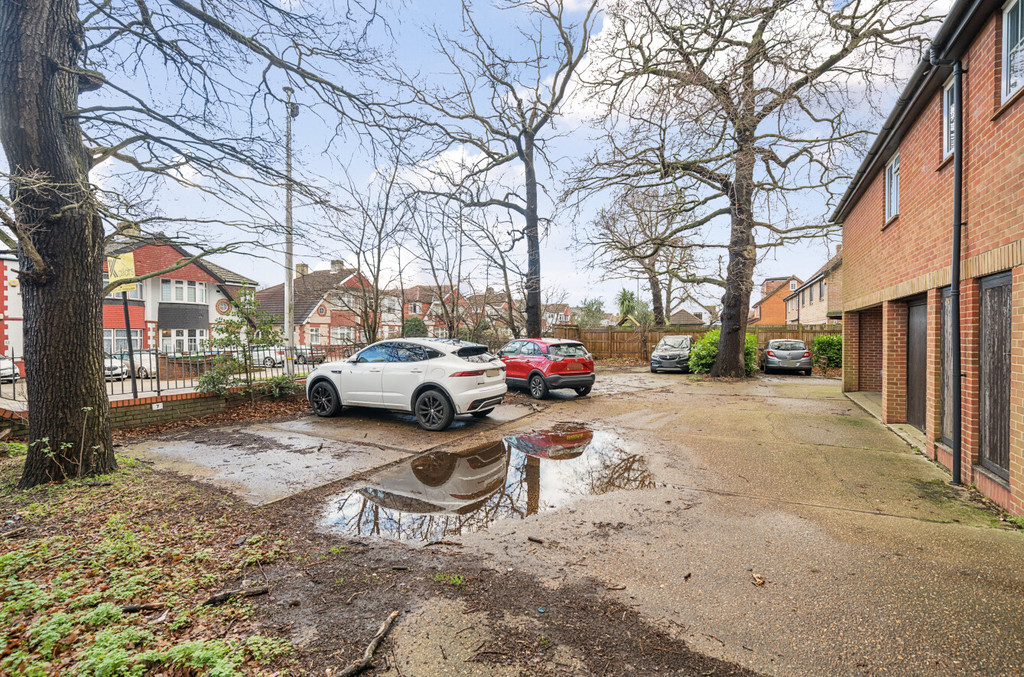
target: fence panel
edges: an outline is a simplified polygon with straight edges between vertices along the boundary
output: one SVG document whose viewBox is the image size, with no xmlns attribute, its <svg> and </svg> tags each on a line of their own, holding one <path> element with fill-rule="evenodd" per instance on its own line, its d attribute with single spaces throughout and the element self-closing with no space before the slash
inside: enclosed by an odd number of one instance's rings
<svg viewBox="0 0 1024 677">
<path fill-rule="evenodd" d="M 718 327 L 702 326 L 674 326 L 654 327 L 646 332 L 634 328 L 612 327 L 584 330 L 575 325 L 558 325 L 553 330 L 555 338 L 577 340 L 585 344 L 590 352 L 599 359 L 621 359 L 646 360 L 663 335 L 689 335 L 694 342 Z M 785 338 L 803 340 L 810 346 L 816 336 L 841 333 L 843 327 L 839 324 L 821 325 L 753 325 L 748 328 L 749 333 L 755 334 L 758 346 L 763 345 L 769 340 Z"/>
</svg>

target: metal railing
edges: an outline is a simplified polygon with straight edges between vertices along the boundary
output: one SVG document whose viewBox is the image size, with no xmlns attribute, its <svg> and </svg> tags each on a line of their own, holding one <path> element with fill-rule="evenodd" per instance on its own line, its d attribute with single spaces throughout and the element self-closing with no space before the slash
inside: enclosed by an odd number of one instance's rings
<svg viewBox="0 0 1024 677">
<path fill-rule="evenodd" d="M 169 352 L 149 349 L 133 350 L 134 380 L 127 350 L 105 355 L 104 364 L 105 387 L 111 399 L 120 399 L 195 391 L 204 373 L 222 364 L 238 380 L 242 380 L 247 368 L 254 384 L 278 376 L 289 374 L 300 380 L 324 362 L 347 358 L 362 348 L 362 343 L 345 345 L 296 346 L 292 355 L 283 347 L 254 347 L 247 351 L 221 349 Z M 23 402 L 27 400 L 26 384 L 34 376 L 27 372 L 23 358 L 16 356 L 2 356 L 0 360 L 0 400 Z"/>
</svg>

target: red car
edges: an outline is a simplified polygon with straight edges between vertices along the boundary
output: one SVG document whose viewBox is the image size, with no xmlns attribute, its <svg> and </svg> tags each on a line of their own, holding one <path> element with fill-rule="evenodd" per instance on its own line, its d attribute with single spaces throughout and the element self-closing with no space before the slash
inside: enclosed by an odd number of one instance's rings
<svg viewBox="0 0 1024 677">
<path fill-rule="evenodd" d="M 528 388 L 531 395 L 537 399 L 543 399 L 551 389 L 572 388 L 580 397 L 589 394 L 595 381 L 593 356 L 588 352 L 582 343 L 560 339 L 521 339 L 511 341 L 498 351 L 498 356 L 506 366 L 506 381 L 509 387 L 515 386 Z"/>
</svg>

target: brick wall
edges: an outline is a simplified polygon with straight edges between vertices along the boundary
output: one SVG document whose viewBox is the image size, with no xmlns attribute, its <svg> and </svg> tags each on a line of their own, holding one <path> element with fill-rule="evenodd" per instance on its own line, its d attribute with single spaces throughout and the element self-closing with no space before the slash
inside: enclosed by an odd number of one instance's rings
<svg viewBox="0 0 1024 677">
<path fill-rule="evenodd" d="M 964 219 L 960 298 L 962 357 L 962 460 L 965 482 L 971 482 L 999 504 L 1017 514 L 1024 513 L 1024 239 L 1024 95 L 1002 104 L 1000 87 L 1001 11 L 996 7 L 964 54 Z M 858 350 L 844 355 L 844 374 L 856 369 L 858 378 L 846 377 L 844 389 L 870 389 L 864 378 L 875 369 L 865 364 L 873 352 L 865 349 L 867 315 L 858 311 L 884 304 L 883 407 L 887 421 L 902 421 L 905 416 L 905 308 L 900 300 L 922 292 L 928 295 L 927 397 L 926 435 L 929 455 L 949 467 L 952 452 L 939 442 L 941 423 L 940 289 L 950 283 L 953 171 L 951 159 L 942 157 L 941 91 L 935 91 L 900 141 L 900 207 L 898 217 L 884 224 L 884 168 L 878 168 L 844 220 L 842 290 L 844 317 L 857 317 Z M 1007 366 L 1011 374 L 1010 453 L 1009 482 L 1003 482 L 975 468 L 979 455 L 979 278 L 1008 270 L 1013 270 L 1012 350 Z"/>
<path fill-rule="evenodd" d="M 842 264 L 829 274 L 827 278 L 827 310 L 831 313 L 838 313 L 842 311 L 843 307 L 843 283 Z"/>
<path fill-rule="evenodd" d="M 869 391 L 882 391 L 882 311 L 881 307 L 877 307 L 858 312 L 859 317 L 857 346 L 858 350 L 849 354 L 857 357 L 856 364 L 849 364 L 850 369 L 857 373 L 858 385 L 858 390 Z M 844 361 L 844 374 L 847 367 Z"/>
</svg>

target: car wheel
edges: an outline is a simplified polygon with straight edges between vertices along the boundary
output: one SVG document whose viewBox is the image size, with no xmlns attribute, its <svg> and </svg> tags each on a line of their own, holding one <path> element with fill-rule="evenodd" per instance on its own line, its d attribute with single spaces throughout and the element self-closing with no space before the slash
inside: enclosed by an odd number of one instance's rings
<svg viewBox="0 0 1024 677">
<path fill-rule="evenodd" d="M 492 411 L 493 413 L 493 408 L 489 408 L 487 409 L 471 412 L 474 417 L 479 418 L 484 418 L 488 416 Z"/>
<path fill-rule="evenodd" d="M 337 415 L 341 408 L 340 399 L 336 390 L 331 384 L 325 381 L 319 381 L 311 388 L 308 399 L 316 415 L 322 417 L 331 417 Z"/>
<path fill-rule="evenodd" d="M 420 394 L 416 401 L 414 412 L 420 426 L 429 431 L 440 431 L 446 429 L 451 423 L 454 418 L 454 408 L 445 395 L 437 390 L 429 389 Z"/>
<path fill-rule="evenodd" d="M 807 369 L 803 371 L 804 375 L 808 376 L 812 375 L 812 369 Z"/>
<path fill-rule="evenodd" d="M 540 374 L 534 374 L 529 381 L 529 388 L 531 396 L 536 399 L 544 399 L 548 394 L 548 388 L 543 378 Z"/>
<path fill-rule="evenodd" d="M 297 364 L 306 364 L 307 360 L 305 356 L 301 354 L 295 357 L 295 360 Z"/>
<path fill-rule="evenodd" d="M 586 386 L 584 387 L 580 387 L 574 389 L 577 395 L 581 397 L 587 395 L 591 392 L 592 388 L 591 386 Z"/>
<path fill-rule="evenodd" d="M 266 367 L 273 367 L 276 365 L 276 361 L 271 357 L 266 357 L 263 361 L 263 365 Z"/>
<path fill-rule="evenodd" d="M 658 373 L 658 371 L 655 367 L 651 366 L 650 368 L 650 372 L 653 373 Z"/>
<path fill-rule="evenodd" d="M 145 379 L 149 377 L 148 370 L 144 367 L 139 367 L 137 371 L 137 377 L 141 379 Z"/>
</svg>

